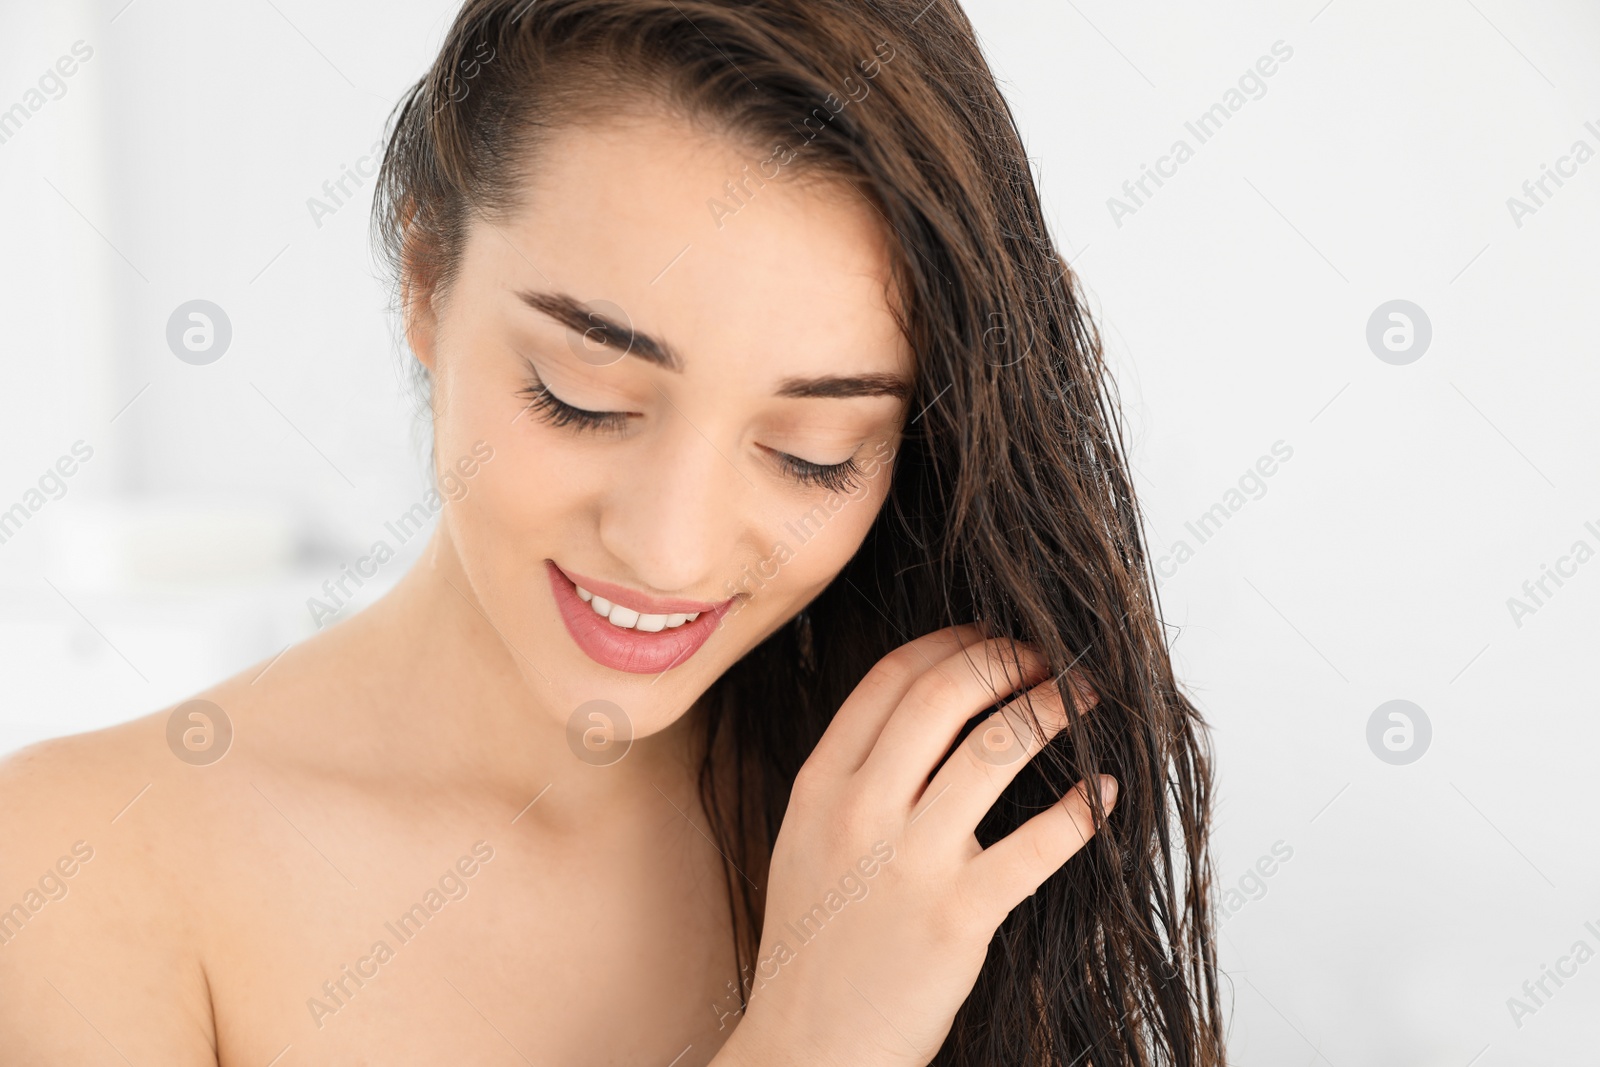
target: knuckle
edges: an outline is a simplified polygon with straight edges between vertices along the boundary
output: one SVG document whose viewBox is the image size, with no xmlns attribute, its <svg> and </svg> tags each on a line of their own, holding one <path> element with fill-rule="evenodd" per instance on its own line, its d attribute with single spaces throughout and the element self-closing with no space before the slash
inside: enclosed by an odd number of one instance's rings
<svg viewBox="0 0 1600 1067">
<path fill-rule="evenodd" d="M 853 841 L 871 833 L 877 826 L 876 808 L 863 790 L 857 787 L 846 787 L 840 795 L 830 814 L 830 819 L 842 837 Z"/>
<path fill-rule="evenodd" d="M 984 643 L 985 649 L 995 662 L 1008 664 L 1037 665 L 1043 663 L 1043 657 L 1035 646 L 1024 641 L 1007 637 L 987 639 Z"/>
<path fill-rule="evenodd" d="M 1053 853 L 1047 844 L 1037 838 L 1021 841 L 998 873 L 1000 878 L 1008 887 L 1008 891 L 1013 899 L 1022 899 L 1033 895 L 1053 875 L 1065 864 L 1063 858 Z M 1065 833 L 1072 836 L 1072 831 L 1068 828 Z"/>
<path fill-rule="evenodd" d="M 864 681 L 874 691 L 894 692 L 902 690 L 912 682 L 916 675 L 917 661 L 913 650 L 905 645 L 881 659 L 868 673 Z"/>
<path fill-rule="evenodd" d="M 985 644 L 984 655 L 971 662 L 971 667 L 977 677 L 985 684 L 999 690 L 1008 690 L 1039 674 L 1043 670 L 1044 660 L 1034 649 L 1020 642 L 1002 641 L 990 641 Z"/>
<path fill-rule="evenodd" d="M 913 688 L 918 701 L 935 707 L 945 707 L 958 698 L 962 690 L 962 682 L 949 671 L 941 667 L 936 667 L 926 673 L 914 683 Z"/>
<path fill-rule="evenodd" d="M 820 794 L 822 777 L 814 760 L 808 760 L 798 769 L 791 786 L 791 797 L 797 797 L 808 803 L 814 802 Z"/>
<path fill-rule="evenodd" d="M 1026 870 L 1036 877 L 1052 873 L 1061 863 L 1060 858 L 1047 848 L 1044 839 L 1038 834 L 1028 840 L 1025 852 L 1027 863 Z"/>
</svg>

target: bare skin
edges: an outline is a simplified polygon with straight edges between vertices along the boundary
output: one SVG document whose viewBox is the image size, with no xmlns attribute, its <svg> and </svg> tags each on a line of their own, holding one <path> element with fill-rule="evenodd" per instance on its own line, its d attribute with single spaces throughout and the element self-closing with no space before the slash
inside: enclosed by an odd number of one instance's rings
<svg viewBox="0 0 1600 1067">
<path fill-rule="evenodd" d="M 877 214 L 849 190 L 791 181 L 769 183 L 720 226 L 705 206 L 750 155 L 662 114 L 567 130 L 537 170 L 523 214 L 505 224 L 475 223 L 451 291 L 411 291 L 406 337 L 432 375 L 437 468 L 458 475 L 423 559 L 374 606 L 200 695 L 225 711 L 234 735 L 222 759 L 194 766 L 168 748 L 168 709 L 116 728 L 30 747 L 0 767 L 0 909 L 22 901 L 22 915 L 0 929 L 0 1061 L 9 1064 L 589 1064 L 926 1063 L 972 984 L 995 925 L 1093 832 L 1082 797 L 1072 798 L 984 853 L 971 828 L 1021 763 L 960 756 L 922 789 L 961 724 L 999 692 L 1046 681 L 1042 663 L 1002 668 L 974 628 L 931 634 L 891 657 L 861 685 L 803 771 L 770 871 L 746 872 L 768 892 L 768 959 L 785 922 L 805 913 L 853 869 L 865 888 L 821 936 L 775 966 L 741 1017 L 727 987 L 737 974 L 720 862 L 696 796 L 691 706 L 716 678 L 823 589 L 860 545 L 886 494 L 894 448 L 909 413 L 903 395 L 791 396 L 784 384 L 839 375 L 910 382 L 915 362 L 893 321 L 885 238 Z M 663 673 L 628 673 L 589 657 L 562 623 L 545 560 L 647 596 L 735 603 L 703 648 Z M 605 300 L 682 357 L 675 370 L 632 354 L 608 356 L 517 295 L 531 291 Z M 597 699 L 625 708 L 633 745 L 606 766 L 580 758 L 568 740 L 575 709 Z M 569 406 L 628 415 L 621 433 L 577 431 L 530 410 L 529 372 Z M 798 478 L 788 456 L 812 467 L 869 466 L 846 495 Z M 819 513 L 815 533 L 769 568 L 792 522 Z M 1035 708 L 1065 722 L 1059 694 L 1037 688 Z M 882 843 L 870 877 L 859 862 Z"/>
<path fill-rule="evenodd" d="M 627 775 L 580 764 L 558 737 L 564 759 L 539 759 L 543 739 L 487 676 L 478 683 L 434 670 L 432 660 L 468 656 L 488 626 L 460 616 L 448 627 L 418 622 L 470 611 L 450 590 L 412 580 L 356 620 L 290 652 L 252 686 L 257 667 L 205 694 L 229 712 L 237 737 L 226 757 L 212 766 L 185 766 L 166 749 L 164 714 L 22 754 L 6 774 L 7 809 L 29 814 L 6 832 L 7 902 L 81 838 L 95 850 L 54 900 L 0 950 L 6 995 L 0 1029 L 7 1063 L 132 1063 L 261 1065 L 292 1045 L 280 1063 L 501 1063 L 540 1062 L 666 1062 L 688 1045 L 711 1052 L 718 1036 L 710 1007 L 733 966 L 716 856 L 673 804 L 705 826 L 672 732 L 629 753 Z M 404 944 L 392 929 L 450 870 L 482 840 L 493 850 L 450 899 Z M 381 940 L 394 951 L 360 987 L 343 976 Z M 308 1000 L 336 1006 L 321 984 L 342 979 L 352 994 L 331 1014 L 311 1011 Z M 637 1025 L 622 1030 L 613 1022 L 620 1003 Z"/>
</svg>

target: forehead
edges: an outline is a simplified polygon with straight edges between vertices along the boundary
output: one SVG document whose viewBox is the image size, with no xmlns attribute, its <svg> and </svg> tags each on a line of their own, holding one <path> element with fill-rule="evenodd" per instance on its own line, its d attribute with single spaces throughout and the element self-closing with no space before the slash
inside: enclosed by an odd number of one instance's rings
<svg viewBox="0 0 1600 1067">
<path fill-rule="evenodd" d="M 773 378 L 809 370 L 912 373 L 911 355 L 892 314 L 891 251 L 882 217 L 860 194 L 842 182 L 799 178 L 793 164 L 773 179 L 772 149 L 752 150 L 665 115 L 644 114 L 562 129 L 547 140 L 535 161 L 516 216 L 493 227 L 479 222 L 469 241 L 467 271 L 493 271 L 511 303 L 517 290 L 549 289 L 620 307 L 634 328 L 666 341 L 682 354 L 688 372 L 734 369 Z"/>
</svg>

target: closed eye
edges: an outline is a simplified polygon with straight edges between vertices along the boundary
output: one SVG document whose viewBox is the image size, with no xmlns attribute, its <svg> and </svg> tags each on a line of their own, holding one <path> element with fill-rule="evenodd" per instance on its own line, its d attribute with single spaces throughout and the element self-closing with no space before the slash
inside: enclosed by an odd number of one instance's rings
<svg viewBox="0 0 1600 1067">
<path fill-rule="evenodd" d="M 626 429 L 628 420 L 637 416 L 628 412 L 598 412 L 576 407 L 556 397 L 543 382 L 534 376 L 518 396 L 525 399 L 541 420 L 555 427 L 569 427 L 580 432 L 586 431 L 618 433 Z M 766 448 L 786 475 L 800 484 L 843 493 L 854 488 L 863 473 L 853 457 L 838 464 L 818 464 L 790 454 Z"/>
<path fill-rule="evenodd" d="M 556 397 L 542 381 L 535 377 L 530 381 L 529 385 L 516 395 L 528 401 L 528 407 L 535 410 L 541 419 L 551 425 L 559 427 L 569 426 L 579 431 L 619 432 L 625 428 L 631 413 L 623 412 L 596 412 L 570 405 Z"/>
<path fill-rule="evenodd" d="M 846 492 L 855 487 L 862 472 L 853 457 L 841 463 L 828 465 L 814 463 L 786 453 L 769 450 L 788 475 L 803 484 L 823 488 L 833 492 Z"/>
</svg>

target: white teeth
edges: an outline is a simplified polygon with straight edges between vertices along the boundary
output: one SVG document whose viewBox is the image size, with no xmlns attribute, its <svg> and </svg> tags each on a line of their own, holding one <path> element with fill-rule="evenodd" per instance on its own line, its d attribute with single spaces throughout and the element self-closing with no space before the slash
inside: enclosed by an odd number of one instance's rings
<svg viewBox="0 0 1600 1067">
<path fill-rule="evenodd" d="M 700 613 L 643 614 L 609 601 L 581 587 L 575 586 L 578 597 L 589 604 L 596 614 L 606 617 L 610 623 L 621 628 L 635 629 L 642 632 L 657 632 L 678 627 L 696 619 Z"/>
<path fill-rule="evenodd" d="M 699 611 L 673 614 L 643 614 L 595 595 L 574 582 L 573 589 L 578 590 L 578 598 L 595 610 L 595 614 L 605 617 L 606 622 L 626 630 L 639 630 L 644 633 L 658 633 L 662 630 L 670 630 L 699 618 Z"/>
<path fill-rule="evenodd" d="M 626 630 L 641 630 L 646 633 L 656 633 L 678 627 L 699 617 L 699 610 L 689 614 L 641 614 L 633 609 L 612 603 L 604 597 L 597 597 L 582 586 L 574 584 L 574 589 L 578 590 L 578 598 L 595 610 L 597 616 L 605 616 L 606 622 Z"/>
</svg>

